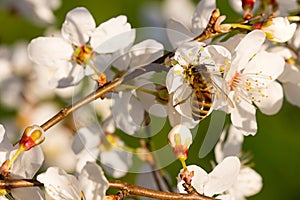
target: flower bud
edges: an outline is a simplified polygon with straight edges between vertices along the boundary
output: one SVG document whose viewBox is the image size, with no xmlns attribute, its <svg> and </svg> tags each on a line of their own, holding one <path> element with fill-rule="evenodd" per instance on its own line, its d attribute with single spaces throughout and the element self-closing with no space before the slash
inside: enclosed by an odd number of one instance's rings
<svg viewBox="0 0 300 200">
<path fill-rule="evenodd" d="M 251 11 L 253 8 L 256 0 L 242 0 L 242 6 L 244 11 L 247 10 Z"/>
<path fill-rule="evenodd" d="M 177 159 L 187 160 L 188 152 L 189 147 L 192 143 L 192 135 L 189 129 L 184 125 L 177 125 L 169 132 L 168 137 L 169 143 L 173 149 L 174 152 Z"/>
<path fill-rule="evenodd" d="M 40 126 L 34 125 L 26 128 L 24 132 L 20 141 L 19 142 L 20 148 L 22 148 L 26 151 L 39 144 L 43 142 L 45 138 L 44 135 L 44 131 Z"/>
</svg>

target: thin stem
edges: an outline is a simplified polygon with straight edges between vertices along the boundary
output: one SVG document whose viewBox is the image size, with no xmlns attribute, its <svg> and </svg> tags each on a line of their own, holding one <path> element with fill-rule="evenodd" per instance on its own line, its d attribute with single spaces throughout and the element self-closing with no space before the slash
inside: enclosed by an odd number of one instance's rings
<svg viewBox="0 0 300 200">
<path fill-rule="evenodd" d="M 24 151 L 24 150 L 25 149 L 20 146 L 13 156 L 9 161 L 8 166 L 7 164 L 7 169 L 10 169 L 12 165 L 16 159 L 20 154 L 20 153 Z"/>
<path fill-rule="evenodd" d="M 48 120 L 48 121 L 41 125 L 41 128 L 45 131 L 46 131 L 53 126 L 59 122 L 64 119 L 68 116 L 73 112 L 83 106 L 99 98 L 104 95 L 108 92 L 113 91 L 115 87 L 121 84 L 122 80 L 123 79 L 117 79 L 104 85 L 100 87 L 95 91 L 90 94 L 84 98 L 65 108 L 64 108 L 54 116 Z"/>
<path fill-rule="evenodd" d="M 252 31 L 250 30 L 252 30 L 252 26 L 248 25 L 240 24 L 230 23 L 232 24 L 223 24 L 224 26 L 228 25 L 232 28 L 238 28 L 248 30 Z"/>
</svg>

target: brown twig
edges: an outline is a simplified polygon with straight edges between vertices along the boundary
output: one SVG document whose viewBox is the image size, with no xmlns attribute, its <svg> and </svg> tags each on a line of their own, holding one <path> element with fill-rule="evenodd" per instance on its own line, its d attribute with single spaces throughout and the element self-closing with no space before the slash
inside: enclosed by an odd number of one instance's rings
<svg viewBox="0 0 300 200">
<path fill-rule="evenodd" d="M 113 91 L 115 87 L 119 85 L 122 81 L 122 79 L 117 79 L 115 80 L 107 83 L 100 87 L 95 91 L 90 94 L 84 98 L 73 104 L 65 108 L 64 108 L 54 116 L 48 120 L 48 121 L 41 125 L 41 128 L 45 131 L 47 130 L 59 122 L 64 119 L 73 112 L 83 106 L 99 98 L 109 92 Z"/>
<path fill-rule="evenodd" d="M 159 199 L 185 200 L 218 200 L 216 199 L 211 197 L 203 196 L 205 195 L 189 194 L 184 194 L 167 192 L 163 192 L 150 189 L 133 185 L 125 182 L 123 182 L 116 180 L 110 180 L 109 183 L 109 188 L 113 188 L 122 190 L 123 191 L 129 196 L 141 196 Z M 38 186 L 36 187 L 45 186 L 40 182 L 36 180 L 26 179 L 6 179 L 4 180 L 0 180 L 0 189 L 10 189 L 24 187 L 31 187 Z"/>
<path fill-rule="evenodd" d="M 109 180 L 109 187 L 111 188 L 122 189 L 126 189 L 128 193 L 127 192 L 128 195 L 141 196 L 159 199 L 163 199 L 182 200 L 216 200 L 216 199 L 202 195 L 190 194 L 184 194 L 167 192 L 163 192 L 149 189 L 133 185 L 128 183 L 115 180 L 111 180 L 110 182 Z"/>
</svg>

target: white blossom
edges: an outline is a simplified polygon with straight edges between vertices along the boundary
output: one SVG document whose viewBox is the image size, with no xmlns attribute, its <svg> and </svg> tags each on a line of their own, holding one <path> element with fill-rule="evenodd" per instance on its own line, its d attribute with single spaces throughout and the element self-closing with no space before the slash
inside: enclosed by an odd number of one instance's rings
<svg viewBox="0 0 300 200">
<path fill-rule="evenodd" d="M 100 200 L 104 199 L 106 191 L 108 188 L 108 182 L 102 170 L 96 163 L 92 162 L 88 162 L 84 167 L 78 177 L 68 174 L 62 169 L 57 167 L 49 167 L 46 172 L 42 173 L 37 176 L 37 180 L 43 183 L 45 187 L 46 191 L 53 199 L 58 200 L 64 199 L 65 200 L 79 200 L 83 199 Z"/>
<path fill-rule="evenodd" d="M 230 188 L 236 183 L 238 175 L 240 171 L 240 162 L 238 158 L 232 156 L 226 158 L 213 169 L 209 174 L 204 170 L 200 167 L 196 165 L 191 165 L 187 166 L 188 172 L 193 172 L 193 176 L 192 178 L 191 185 L 195 188 L 198 193 L 203 194 L 210 197 L 221 194 Z M 186 193 L 182 185 L 184 182 L 180 177 L 179 173 L 177 187 L 180 193 Z M 181 174 L 183 171 L 181 169 Z"/>
<path fill-rule="evenodd" d="M 281 107 L 283 99 L 283 94 L 281 85 L 275 81 L 283 71 L 284 61 L 281 57 L 275 55 L 275 54 L 264 51 L 259 51 L 265 39 L 265 34 L 261 31 L 257 30 L 251 32 L 244 37 L 236 48 L 235 51 L 235 57 L 233 58 L 231 66 L 225 74 L 225 79 L 229 87 L 229 96 L 235 105 L 229 109 L 231 116 L 231 120 L 234 126 L 239 129 L 242 130 L 245 135 L 254 135 L 257 129 L 256 116 L 255 118 L 256 109 L 253 104 L 254 103 L 263 113 L 271 115 L 277 113 Z"/>
<path fill-rule="evenodd" d="M 93 18 L 89 11 L 86 8 L 80 7 L 72 10 L 68 13 L 62 27 L 61 31 L 62 37 L 39 37 L 32 40 L 29 45 L 28 49 L 30 58 L 36 63 L 40 65 L 56 69 L 56 71 L 52 80 L 52 84 L 57 87 L 67 87 L 71 85 L 75 85 L 86 75 L 99 75 L 100 72 L 105 70 L 101 64 L 103 62 L 98 60 L 98 54 L 113 53 L 132 44 L 135 36 L 135 32 L 131 31 L 131 27 L 127 20 L 126 16 L 120 16 L 111 19 L 101 24 L 97 28 Z M 95 66 L 95 63 L 100 64 Z"/>
</svg>

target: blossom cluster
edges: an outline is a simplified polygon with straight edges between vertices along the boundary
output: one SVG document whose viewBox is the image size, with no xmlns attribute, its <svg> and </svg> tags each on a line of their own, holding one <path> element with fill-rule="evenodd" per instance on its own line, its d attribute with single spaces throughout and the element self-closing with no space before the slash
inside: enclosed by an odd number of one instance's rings
<svg viewBox="0 0 300 200">
<path fill-rule="evenodd" d="M 0 79 L 1 102 L 9 109 L 19 110 L 16 122 L 9 127 L 16 125 L 27 127 L 16 146 L 12 146 L 5 132 L 4 127 L 0 124 L 0 179 L 32 179 L 35 175 L 49 196 L 54 199 L 105 199 L 109 183 L 105 175 L 118 179 L 137 169 L 144 176 L 146 171 L 156 170 L 155 153 L 151 152 L 151 137 L 165 130 L 164 126 L 170 129 L 168 138 L 161 138 L 169 143 L 168 150 L 173 149 L 171 162 L 166 161 L 165 166 L 177 159 L 181 162 L 182 166 L 177 177 L 177 193 L 192 193 L 220 199 L 243 200 L 258 193 L 262 188 L 262 176 L 253 169 L 243 150 L 243 142 L 247 136 L 255 136 L 259 129 L 256 114 L 258 110 L 265 115 L 274 115 L 280 111 L 285 98 L 291 104 L 300 107 L 300 69 L 299 65 L 300 29 L 287 15 L 289 10 L 279 1 L 279 11 L 273 4 L 264 10 L 266 16 L 253 17 L 258 7 L 264 7 L 253 1 L 239 1 L 239 5 L 232 1 L 233 8 L 239 8 L 238 12 L 242 12 L 245 21 L 241 23 L 224 23 L 225 16 L 221 16 L 213 0 L 201 0 L 192 15 L 183 20 L 184 24 L 174 19 L 166 21 L 168 41 L 173 48 L 170 53 L 164 54 L 165 43 L 152 38 L 141 39 L 139 33 L 143 31 L 133 28 L 125 15 L 116 16 L 98 25 L 89 10 L 84 7 L 76 7 L 68 12 L 60 30 L 33 39 L 27 44 L 18 44 L 13 47 L 0 47 L 0 63 L 3 67 Z M 200 165 L 188 164 L 189 149 L 193 144 L 194 137 L 192 133 L 203 120 L 207 120 L 214 112 L 221 112 L 229 116 L 230 121 L 218 138 L 211 139 L 215 159 L 212 163 L 211 172 L 207 173 Z M 80 99 L 84 96 L 82 104 L 92 95 L 87 94 L 103 90 L 119 79 L 119 84 L 96 99 L 88 106 L 82 107 L 73 113 L 73 122 L 62 123 L 45 133 L 48 129 L 47 123 L 59 119 L 54 117 L 42 125 L 27 125 L 45 122 L 49 113 L 54 114 L 58 109 L 58 104 L 48 104 L 46 100 L 55 99 L 64 102 L 68 98 Z M 0 189 L 0 199 L 46 199 L 45 194 L 39 187 L 34 188 Z M 53 9 L 57 9 L 60 4 L 58 0 L 49 2 L 31 2 L 35 17 L 36 23 L 50 23 L 54 21 Z M 124 134 L 140 142 L 131 146 L 123 138 Z M 152 169 L 143 170 L 140 164 L 134 164 L 137 159 Z M 17 3 L 10 2 L 4 4 L 20 9 Z M 65 114 L 72 106 L 62 110 L 59 114 Z M 179 3 L 169 0 L 168 5 Z M 29 16 L 22 8 L 19 12 Z M 37 174 L 40 167 L 45 172 Z M 164 18 L 172 13 L 165 12 Z M 212 126 L 219 122 L 211 121 Z M 81 104 L 71 102 L 76 106 Z M 154 28 L 150 31 L 159 31 Z"/>
</svg>

